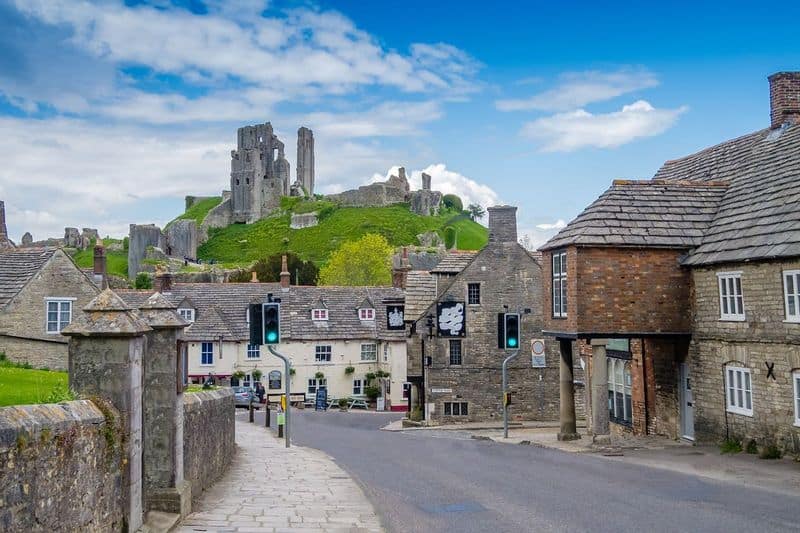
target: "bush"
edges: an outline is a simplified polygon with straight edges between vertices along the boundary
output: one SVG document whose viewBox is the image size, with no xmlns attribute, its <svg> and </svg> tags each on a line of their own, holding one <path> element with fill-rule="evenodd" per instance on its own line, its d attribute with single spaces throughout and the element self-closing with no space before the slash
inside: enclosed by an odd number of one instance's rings
<svg viewBox="0 0 800 533">
<path fill-rule="evenodd" d="M 143 272 L 137 273 L 134 283 L 134 289 L 152 289 L 153 285 L 152 279 L 149 273 Z"/>
<path fill-rule="evenodd" d="M 758 447 L 756 441 L 752 438 L 747 444 L 745 449 L 746 453 L 751 454 L 757 454 L 758 452 Z"/>
<path fill-rule="evenodd" d="M 344 371 L 346 375 L 350 375 L 354 373 L 355 372 L 355 368 L 352 366 L 347 366 L 344 370 Z"/>
<path fill-rule="evenodd" d="M 764 447 L 761 451 L 759 457 L 762 459 L 780 459 L 782 456 L 782 452 L 775 444 L 771 444 Z"/>
<path fill-rule="evenodd" d="M 263 376 L 263 372 L 257 369 L 254 369 L 251 373 L 253 380 L 257 382 L 260 381 L 262 376 Z"/>
<path fill-rule="evenodd" d="M 123 250 L 127 252 L 129 248 L 129 237 L 127 236 L 123 238 L 123 243 L 122 241 L 123 246 Z"/>
<path fill-rule="evenodd" d="M 340 409 L 343 409 L 347 407 L 349 400 L 349 398 L 340 398 L 338 401 L 338 405 Z"/>
<path fill-rule="evenodd" d="M 373 381 L 376 377 L 376 374 L 371 372 L 365 375 L 365 379 L 367 383 L 369 383 Z"/>
<path fill-rule="evenodd" d="M 380 395 L 380 388 L 375 386 L 369 386 L 365 388 L 364 393 L 370 401 L 375 401 Z"/>
<path fill-rule="evenodd" d="M 66 384 L 59 384 L 51 390 L 51 392 L 44 399 L 42 403 L 57 403 L 76 400 L 77 396 L 74 391 L 69 388 Z"/>
<path fill-rule="evenodd" d="M 322 379 L 324 379 L 324 373 L 320 371 L 319 371 L 315 373 L 315 378 L 319 380 Z"/>
<path fill-rule="evenodd" d="M 447 194 L 443 196 L 442 202 L 446 208 L 459 212 L 463 212 L 463 203 L 459 196 L 452 194 Z"/>
<path fill-rule="evenodd" d="M 409 416 L 409 420 L 414 421 L 421 421 L 422 419 L 422 412 L 420 407 L 416 406 L 410 413 Z"/>
<path fill-rule="evenodd" d="M 741 441 L 734 439 L 731 438 L 724 440 L 720 446 L 721 454 L 734 453 L 741 453 L 742 449 Z"/>
</svg>

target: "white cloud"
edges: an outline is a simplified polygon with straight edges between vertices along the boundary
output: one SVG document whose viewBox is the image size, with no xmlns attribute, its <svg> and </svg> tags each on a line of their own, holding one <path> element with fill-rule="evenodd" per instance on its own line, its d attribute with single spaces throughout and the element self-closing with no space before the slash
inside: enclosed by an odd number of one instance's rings
<svg viewBox="0 0 800 533">
<path fill-rule="evenodd" d="M 558 230 L 563 228 L 566 226 L 566 222 L 562 219 L 558 219 L 555 223 L 548 223 L 536 224 L 536 228 L 540 230 Z"/>
<path fill-rule="evenodd" d="M 419 135 L 421 125 L 441 118 L 443 113 L 440 103 L 432 101 L 414 102 L 400 102 L 395 101 L 384 103 L 365 111 L 340 113 L 326 112 L 308 113 L 296 122 L 307 124 L 314 130 L 316 136 L 326 136 L 339 139 L 344 138 L 398 136 Z"/>
<path fill-rule="evenodd" d="M 610 148 L 619 146 L 640 138 L 658 135 L 672 126 L 681 114 L 687 110 L 686 106 L 675 109 L 657 109 L 642 99 L 624 107 L 619 111 L 602 114 L 592 114 L 582 109 L 541 118 L 523 125 L 522 135 L 541 143 L 543 151 L 554 152 L 559 151 L 566 152 L 588 147 Z"/>
<path fill-rule="evenodd" d="M 496 108 L 501 111 L 521 111 L 530 110 L 553 111 L 564 111 L 576 109 L 591 103 L 609 100 L 628 93 L 657 86 L 658 80 L 655 75 L 646 70 L 640 69 L 622 69 L 615 72 L 607 72 L 591 71 L 562 74 L 559 85 L 549 90 L 525 99 L 503 99 L 495 102 Z"/>
</svg>

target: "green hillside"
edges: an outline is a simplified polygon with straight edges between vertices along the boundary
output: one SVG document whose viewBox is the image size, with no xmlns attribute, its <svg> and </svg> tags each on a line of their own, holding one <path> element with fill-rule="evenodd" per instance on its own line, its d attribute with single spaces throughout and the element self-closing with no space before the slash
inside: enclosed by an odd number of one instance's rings
<svg viewBox="0 0 800 533">
<path fill-rule="evenodd" d="M 108 249 L 109 245 L 113 243 L 122 244 L 122 240 L 107 238 L 103 239 L 106 250 L 107 273 L 127 278 L 128 272 L 128 255 L 126 250 L 113 251 Z M 84 250 L 79 250 L 73 255 L 73 259 L 79 268 L 93 268 L 94 256 L 94 246 L 90 246 Z"/>
<path fill-rule="evenodd" d="M 382 234 L 393 246 L 418 244 L 416 235 L 430 231 L 435 231 L 444 238 L 445 228 L 451 227 L 456 231 L 458 248 L 465 250 L 481 249 L 487 243 L 488 235 L 487 229 L 459 213 L 447 211 L 437 216 L 422 216 L 412 213 L 407 206 L 401 204 L 385 207 L 352 208 L 348 207 L 337 208 L 327 201 L 305 202 L 298 203 L 293 199 L 284 199 L 285 213 L 250 224 L 235 224 L 228 227 L 211 230 L 208 241 L 199 248 L 198 255 L 201 259 L 228 264 L 241 264 L 286 251 L 292 251 L 306 260 L 311 260 L 318 264 L 325 264 L 330 253 L 344 242 L 357 239 L 368 233 Z M 320 224 L 314 227 L 294 230 L 289 227 L 291 212 L 307 212 L 317 209 L 321 216 Z"/>
<path fill-rule="evenodd" d="M 188 219 L 189 220 L 195 220 L 198 226 L 198 228 L 209 212 L 222 202 L 222 197 L 210 197 L 199 201 L 193 205 L 182 214 L 165 226 L 165 229 L 176 220 Z"/>
</svg>

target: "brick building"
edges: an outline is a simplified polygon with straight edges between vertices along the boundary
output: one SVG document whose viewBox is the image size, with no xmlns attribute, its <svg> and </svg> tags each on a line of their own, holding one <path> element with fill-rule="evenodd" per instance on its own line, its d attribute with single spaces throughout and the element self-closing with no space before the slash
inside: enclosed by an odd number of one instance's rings
<svg viewBox="0 0 800 533">
<path fill-rule="evenodd" d="M 727 436 L 757 440 L 762 445 L 775 443 L 787 449 L 800 450 L 800 328 L 800 206 L 800 73 L 780 73 L 770 76 L 771 127 L 664 164 L 651 181 L 615 181 L 611 188 L 543 247 L 545 328 L 551 350 L 562 355 L 562 431 L 564 438 L 574 437 L 574 414 L 570 408 L 573 392 L 569 355 L 578 350 L 591 373 L 590 426 L 596 437 L 617 431 L 713 440 Z"/>
<path fill-rule="evenodd" d="M 558 412 L 558 361 L 550 358 L 542 368 L 532 366 L 530 340 L 541 337 L 541 265 L 517 242 L 516 207 L 498 206 L 489 208 L 489 242 L 480 252 L 451 252 L 429 273 L 409 272 L 406 287 L 408 320 L 411 328 L 408 344 L 409 361 L 408 366 L 413 398 L 423 406 L 427 420 L 440 423 L 490 420 L 502 417 L 502 361 L 509 353 L 498 346 L 498 314 L 520 311 L 522 353 L 509 367 L 509 389 L 512 399 L 511 414 L 513 418 L 532 420 L 556 420 Z"/>
<path fill-rule="evenodd" d="M 91 276 L 81 270 L 63 250 L 54 248 L 0 248 L 0 352 L 4 352 L 9 359 L 19 362 L 27 362 L 34 366 L 63 370 L 67 369 L 68 349 L 68 339 L 60 331 L 70 323 L 74 314 L 88 304 L 99 292 L 98 285 Z M 105 256 L 99 264 L 101 281 L 105 265 Z"/>
</svg>

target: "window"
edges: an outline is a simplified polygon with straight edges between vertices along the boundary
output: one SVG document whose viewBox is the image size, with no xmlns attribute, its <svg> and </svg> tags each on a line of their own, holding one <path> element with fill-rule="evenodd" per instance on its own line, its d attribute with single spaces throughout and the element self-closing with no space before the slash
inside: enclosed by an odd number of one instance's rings
<svg viewBox="0 0 800 533">
<path fill-rule="evenodd" d="M 317 321 L 328 321 L 328 309 L 312 309 L 312 320 Z"/>
<path fill-rule="evenodd" d="M 247 359 L 259 359 L 260 357 L 260 347 L 261 346 L 257 345 L 248 344 L 247 347 Z"/>
<path fill-rule="evenodd" d="M 567 317 L 567 257 L 566 252 L 558 252 L 552 254 L 552 289 L 553 317 Z"/>
<path fill-rule="evenodd" d="M 800 427 L 800 369 L 793 372 L 794 395 L 795 425 Z"/>
<path fill-rule="evenodd" d="M 317 345 L 315 351 L 315 361 L 320 362 L 331 362 L 332 347 L 329 345 Z"/>
<path fill-rule="evenodd" d="M 402 397 L 405 401 L 406 400 L 410 397 L 411 389 L 412 384 L 407 382 L 403 384 L 402 393 Z"/>
<path fill-rule="evenodd" d="M 784 279 L 784 287 L 785 303 L 786 321 L 800 322 L 800 270 L 783 271 Z"/>
<path fill-rule="evenodd" d="M 327 382 L 326 378 L 317 379 L 315 378 L 309 378 L 308 381 L 307 394 L 311 396 L 315 396 L 318 389 L 327 389 Z"/>
<path fill-rule="evenodd" d="M 632 388 L 631 373 L 631 364 L 630 360 L 612 357 L 608 357 L 607 361 L 608 383 L 608 402 L 609 416 L 612 421 L 626 425 L 632 425 L 632 399 L 631 392 Z"/>
<path fill-rule="evenodd" d="M 383 359 L 384 363 L 389 361 L 390 350 L 389 345 L 388 343 L 384 343 L 383 348 Z"/>
<path fill-rule="evenodd" d="M 743 321 L 745 317 L 743 305 L 743 299 L 741 283 L 741 272 L 725 272 L 717 274 L 719 282 L 721 317 L 722 320 L 732 320 Z"/>
<path fill-rule="evenodd" d="M 373 343 L 367 344 L 361 344 L 361 361 L 377 361 L 377 345 Z"/>
<path fill-rule="evenodd" d="M 476 305 L 480 304 L 480 283 L 469 283 L 467 288 L 468 304 L 472 305 Z"/>
<path fill-rule="evenodd" d="M 203 342 L 201 345 L 201 366 L 208 366 L 213 365 L 213 342 Z"/>
<path fill-rule="evenodd" d="M 462 344 L 460 339 L 451 339 L 449 342 L 449 357 L 450 365 L 462 365 Z"/>
<path fill-rule="evenodd" d="M 193 323 L 195 320 L 195 310 L 190 308 L 181 308 L 177 310 L 179 314 L 186 322 Z"/>
<path fill-rule="evenodd" d="M 449 416 L 468 416 L 468 402 L 444 402 L 444 415 Z"/>
<path fill-rule="evenodd" d="M 353 382 L 353 394 L 356 395 L 362 395 L 363 393 L 364 383 L 362 379 L 354 379 Z"/>
<path fill-rule="evenodd" d="M 281 371 L 274 370 L 268 373 L 268 385 L 269 389 L 276 389 L 278 390 L 282 388 Z"/>
<path fill-rule="evenodd" d="M 752 390 L 750 369 L 742 367 L 732 366 L 726 366 L 727 408 L 728 412 L 751 416 L 753 415 L 752 402 Z"/>
<path fill-rule="evenodd" d="M 250 374 L 246 374 L 242 380 L 241 386 L 249 388 L 252 388 L 253 384 L 253 381 Z"/>
<path fill-rule="evenodd" d="M 374 320 L 375 318 L 375 309 L 371 308 L 361 308 L 363 309 L 359 309 L 359 316 L 360 320 Z"/>
<path fill-rule="evenodd" d="M 46 323 L 46 332 L 50 334 L 57 334 L 71 322 L 71 312 L 72 300 L 60 299 L 46 299 L 46 310 L 47 314 Z"/>
</svg>

